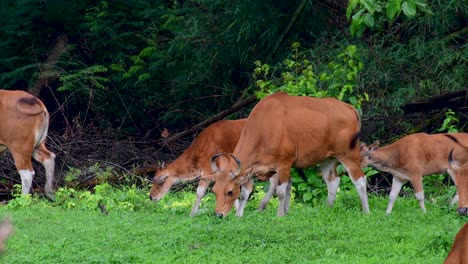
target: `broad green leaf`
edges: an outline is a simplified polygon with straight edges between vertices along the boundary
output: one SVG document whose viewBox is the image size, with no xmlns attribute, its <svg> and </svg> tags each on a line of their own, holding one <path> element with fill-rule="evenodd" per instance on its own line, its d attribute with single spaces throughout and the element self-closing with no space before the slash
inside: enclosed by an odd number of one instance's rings
<svg viewBox="0 0 468 264">
<path fill-rule="evenodd" d="M 356 7 L 359 2 L 359 0 L 350 0 L 348 6 L 348 7 L 346 11 L 346 16 L 348 20 L 350 18 L 352 13 Z"/>
<path fill-rule="evenodd" d="M 361 16 L 365 11 L 365 9 L 361 8 L 356 14 L 352 16 L 353 21 L 358 21 L 356 20 L 362 19 Z M 362 20 L 357 22 L 359 22 L 359 24 L 362 23 Z"/>
<path fill-rule="evenodd" d="M 300 183 L 298 186 L 298 190 L 301 191 L 303 191 L 307 189 L 307 183 Z"/>
<path fill-rule="evenodd" d="M 371 13 L 366 13 L 364 16 L 364 22 L 368 27 L 373 28 L 374 26 L 374 19 L 373 15 L 369 14 Z"/>
<path fill-rule="evenodd" d="M 410 0 L 403 2 L 402 6 L 402 10 L 405 15 L 410 18 L 414 17 L 416 13 L 416 6 L 414 0 Z"/>
<path fill-rule="evenodd" d="M 401 0 L 391 0 L 387 3 L 387 7 L 386 11 L 387 17 L 391 20 L 396 17 L 396 15 L 400 13 L 401 11 Z"/>
<path fill-rule="evenodd" d="M 303 195 L 303 199 L 305 202 L 312 199 L 312 195 L 313 197 L 312 193 L 308 192 Z"/>
</svg>

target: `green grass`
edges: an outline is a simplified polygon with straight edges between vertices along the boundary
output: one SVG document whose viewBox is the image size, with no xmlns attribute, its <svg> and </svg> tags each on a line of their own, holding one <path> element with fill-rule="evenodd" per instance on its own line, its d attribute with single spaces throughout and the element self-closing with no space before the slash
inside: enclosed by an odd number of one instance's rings
<svg viewBox="0 0 468 264">
<path fill-rule="evenodd" d="M 187 193 L 167 196 L 159 205 L 144 201 L 144 206 L 135 211 L 125 210 L 114 210 L 105 215 L 98 210 L 68 209 L 43 202 L 11 209 L 5 206 L 0 209 L 0 216 L 10 215 L 15 226 L 15 234 L 8 240 L 7 251 L 0 261 L 4 263 L 412 263 L 442 263 L 451 247 L 455 235 L 467 219 L 456 215 L 453 208 L 449 210 L 428 201 L 426 205 L 429 212 L 423 215 L 415 199 L 401 197 L 397 200 L 391 216 L 385 216 L 387 197 L 370 197 L 371 215 L 360 213 L 360 203 L 356 194 L 341 193 L 334 208 L 321 205 L 314 207 L 294 202 L 288 215 L 282 218 L 276 218 L 276 202 L 271 203 L 263 214 L 256 211 L 257 201 L 251 201 L 243 218 L 236 218 L 232 213 L 225 219 L 215 218 L 213 214 L 214 200 L 212 193 L 205 198 L 199 215 L 192 219 L 189 215 L 194 195 Z"/>
</svg>

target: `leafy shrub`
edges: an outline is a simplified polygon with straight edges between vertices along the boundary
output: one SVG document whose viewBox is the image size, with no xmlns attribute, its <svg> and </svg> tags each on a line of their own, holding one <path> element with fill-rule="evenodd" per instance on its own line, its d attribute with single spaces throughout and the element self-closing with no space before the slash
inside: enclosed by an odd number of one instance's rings
<svg viewBox="0 0 468 264">
<path fill-rule="evenodd" d="M 308 96 L 321 98 L 328 97 L 334 97 L 338 99 L 349 103 L 359 110 L 364 102 L 369 101 L 368 95 L 364 91 L 361 95 L 355 88 L 359 77 L 359 73 L 363 68 L 363 63 L 359 56 L 357 47 L 353 45 L 348 46 L 338 54 L 335 60 L 329 62 L 321 72 L 317 73 L 313 70 L 319 66 L 312 64 L 313 58 L 310 53 L 304 51 L 300 51 L 300 44 L 296 42 L 291 45 L 292 52 L 289 57 L 283 61 L 279 68 L 273 71 L 268 64 L 263 64 L 259 61 L 255 62 L 254 76 L 258 90 L 256 94 L 258 98 L 262 98 L 268 95 L 281 91 L 294 95 Z"/>
</svg>

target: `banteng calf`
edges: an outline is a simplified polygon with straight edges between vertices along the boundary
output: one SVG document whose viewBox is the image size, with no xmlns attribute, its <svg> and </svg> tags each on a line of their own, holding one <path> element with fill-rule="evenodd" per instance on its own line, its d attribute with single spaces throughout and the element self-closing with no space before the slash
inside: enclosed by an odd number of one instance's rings
<svg viewBox="0 0 468 264">
<path fill-rule="evenodd" d="M 33 158 L 42 164 L 45 168 L 46 175 L 45 192 L 49 199 L 53 199 L 53 187 L 54 173 L 55 155 L 46 148 L 45 143 L 47 135 L 49 123 L 49 114 L 43 103 L 37 98 L 23 91 L 14 91 L 0 90 L 0 124 L 2 124 L 0 131 L 0 152 L 8 149 L 11 153 L 15 162 L 16 167 L 21 177 L 22 187 L 22 194 L 29 194 L 32 183 L 33 177 L 35 173 L 32 166 L 31 158 Z"/>
<path fill-rule="evenodd" d="M 424 201 L 424 193 L 422 180 L 423 176 L 439 173 L 443 173 L 448 172 L 456 184 L 455 172 L 450 168 L 447 157 L 450 150 L 458 144 L 450 138 L 453 137 L 464 143 L 468 144 L 468 134 L 464 133 L 440 134 L 435 134 L 417 133 L 406 136 L 391 144 L 383 147 L 378 147 L 379 143 L 378 141 L 369 146 L 361 145 L 361 163 L 362 167 L 371 166 L 379 170 L 391 173 L 393 175 L 392 186 L 389 199 L 389 203 L 386 211 L 387 215 L 391 213 L 394 203 L 404 183 L 410 180 L 415 192 L 415 196 L 418 201 L 423 212 L 426 212 Z M 459 199 L 457 194 L 452 201 L 453 204 Z"/>
<path fill-rule="evenodd" d="M 213 171 L 215 170 L 210 163 L 210 157 L 218 153 L 231 152 L 233 151 L 239 139 L 242 130 L 247 119 L 241 119 L 239 120 L 223 120 L 209 126 L 198 135 L 187 149 L 174 161 L 165 167 L 159 169 L 152 181 L 153 183 L 150 192 L 150 198 L 154 201 L 158 201 L 163 198 L 173 185 L 178 182 L 184 180 L 191 180 L 200 177 L 196 195 L 196 201 L 191 212 L 191 216 L 195 216 L 201 202 L 202 197 L 204 196 L 209 185 L 214 179 Z M 262 202 L 261 210 L 271 197 L 272 193 L 270 190 Z M 226 160 L 220 159 L 216 161 L 219 165 Z M 269 184 L 274 187 L 277 181 L 273 181 Z"/>
</svg>

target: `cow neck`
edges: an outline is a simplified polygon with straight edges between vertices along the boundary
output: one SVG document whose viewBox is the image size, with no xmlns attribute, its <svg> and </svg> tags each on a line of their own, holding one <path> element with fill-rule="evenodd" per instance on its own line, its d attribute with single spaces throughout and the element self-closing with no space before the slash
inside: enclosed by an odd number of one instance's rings
<svg viewBox="0 0 468 264">
<path fill-rule="evenodd" d="M 380 170 L 387 171 L 392 168 L 395 167 L 395 160 L 399 158 L 398 155 L 397 149 L 390 145 L 390 146 L 383 147 L 373 151 L 371 154 L 370 165 Z"/>
<path fill-rule="evenodd" d="M 238 144 L 235 149 L 233 155 L 239 159 L 241 166 L 241 170 L 238 177 L 240 179 L 246 176 L 248 172 L 250 172 L 252 166 L 251 162 L 253 153 L 255 153 L 254 150 L 253 145 L 247 144 L 240 145 Z M 230 159 L 230 164 L 229 168 L 234 172 L 238 169 L 237 164 L 234 159 Z M 244 146 L 247 145 L 247 147 Z"/>
<path fill-rule="evenodd" d="M 192 156 L 194 155 L 186 155 L 186 153 L 183 153 L 182 155 L 178 157 L 175 161 L 168 165 L 165 169 L 169 176 L 170 177 L 172 177 L 182 179 L 190 179 L 195 177 L 199 175 L 196 175 L 200 167 L 197 160 Z"/>
</svg>

